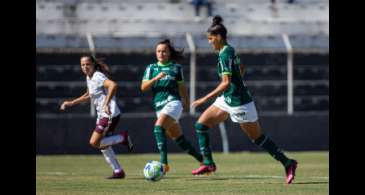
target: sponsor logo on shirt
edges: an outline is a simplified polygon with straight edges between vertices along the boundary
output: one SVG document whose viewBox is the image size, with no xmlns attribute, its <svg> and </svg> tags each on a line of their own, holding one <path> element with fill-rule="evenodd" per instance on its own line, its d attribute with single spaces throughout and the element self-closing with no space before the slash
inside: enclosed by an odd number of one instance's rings
<svg viewBox="0 0 365 195">
<path fill-rule="evenodd" d="M 163 105 L 169 101 L 166 99 L 161 101 L 156 102 L 156 107 L 162 106 Z"/>
<path fill-rule="evenodd" d="M 175 80 L 175 77 L 170 75 L 166 75 L 166 76 L 160 79 L 161 80 Z"/>
<path fill-rule="evenodd" d="M 171 101 L 175 98 L 173 96 L 169 95 L 167 98 L 167 99 L 160 101 L 156 102 L 156 107 L 162 106 L 163 105 L 170 101 Z"/>
</svg>

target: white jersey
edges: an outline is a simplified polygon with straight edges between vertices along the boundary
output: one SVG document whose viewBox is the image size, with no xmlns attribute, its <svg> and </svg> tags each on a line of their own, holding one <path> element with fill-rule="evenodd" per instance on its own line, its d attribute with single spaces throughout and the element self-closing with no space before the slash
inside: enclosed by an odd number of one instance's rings
<svg viewBox="0 0 365 195">
<path fill-rule="evenodd" d="M 109 115 L 104 112 L 102 106 L 103 108 L 104 101 L 108 92 L 106 91 L 108 90 L 103 87 L 103 82 L 108 79 L 103 73 L 99 71 L 95 71 L 91 78 L 88 76 L 86 77 L 88 90 L 89 94 L 91 98 L 91 103 L 94 103 L 97 112 L 98 118 L 105 117 L 109 117 Z M 111 116 L 112 118 L 120 114 L 120 112 L 119 108 L 116 103 L 116 99 L 115 95 L 114 95 L 111 100 L 109 106 L 111 112 Z"/>
</svg>

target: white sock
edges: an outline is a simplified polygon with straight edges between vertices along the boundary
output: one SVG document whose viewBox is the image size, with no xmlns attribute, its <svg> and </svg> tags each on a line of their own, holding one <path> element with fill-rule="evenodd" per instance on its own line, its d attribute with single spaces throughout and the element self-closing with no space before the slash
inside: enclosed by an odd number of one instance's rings
<svg viewBox="0 0 365 195">
<path fill-rule="evenodd" d="M 122 168 L 118 162 L 118 160 L 117 160 L 114 152 L 111 146 L 107 147 L 109 148 L 103 149 L 100 151 L 102 152 L 107 163 L 110 165 L 114 172 L 119 172 L 123 169 Z"/>
<path fill-rule="evenodd" d="M 104 147 L 114 145 L 120 143 L 124 141 L 124 137 L 122 135 L 118 134 L 119 135 L 116 135 L 105 137 L 100 141 L 100 147 Z"/>
</svg>

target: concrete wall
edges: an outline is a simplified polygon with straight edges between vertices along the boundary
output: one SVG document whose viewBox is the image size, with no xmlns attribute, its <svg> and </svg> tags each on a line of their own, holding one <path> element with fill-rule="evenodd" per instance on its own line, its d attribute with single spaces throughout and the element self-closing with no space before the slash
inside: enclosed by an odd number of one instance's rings
<svg viewBox="0 0 365 195">
<path fill-rule="evenodd" d="M 313 115 L 303 116 L 295 115 L 291 117 L 285 116 L 261 116 L 260 121 L 264 132 L 269 136 L 284 150 L 296 151 L 303 150 L 329 150 L 329 119 L 328 115 Z M 92 154 L 100 152 L 88 145 L 88 141 L 95 123 L 95 119 L 88 117 L 74 117 L 72 118 L 59 116 L 61 117 L 47 118 L 37 117 L 36 132 L 36 150 L 37 154 Z M 129 131 L 135 145 L 134 153 L 146 153 L 157 152 L 155 141 L 152 131 L 155 117 L 139 118 L 134 117 L 128 118 L 122 117 L 118 126 L 117 131 L 124 129 Z M 229 146 L 231 151 L 260 151 L 260 149 L 250 141 L 246 135 L 240 130 L 237 124 L 233 123 L 229 119 L 225 122 L 229 140 Z M 180 121 L 186 137 L 191 141 L 193 145 L 197 148 L 197 141 L 193 126 L 198 118 L 188 116 L 182 118 Z M 211 144 L 213 151 L 222 151 L 222 144 L 219 128 L 212 129 L 210 134 L 211 140 Z M 168 152 L 182 152 L 172 141 L 168 141 Z M 117 153 L 123 153 L 127 152 L 126 148 L 120 145 L 114 147 Z"/>
</svg>

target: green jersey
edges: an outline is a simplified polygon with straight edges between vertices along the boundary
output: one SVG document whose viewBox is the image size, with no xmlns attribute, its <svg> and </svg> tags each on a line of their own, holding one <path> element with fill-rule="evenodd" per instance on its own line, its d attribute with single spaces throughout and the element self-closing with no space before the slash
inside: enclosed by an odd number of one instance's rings
<svg viewBox="0 0 365 195">
<path fill-rule="evenodd" d="M 227 44 L 221 49 L 219 53 L 219 57 L 217 67 L 217 72 L 220 79 L 224 75 L 231 75 L 231 81 L 229 86 L 223 93 L 224 99 L 226 103 L 230 106 L 239 106 L 248 103 L 252 101 L 251 95 L 244 84 L 240 72 L 240 61 L 239 57 L 235 55 L 234 48 Z"/>
<path fill-rule="evenodd" d="M 162 109 L 164 105 L 171 101 L 176 100 L 181 100 L 178 88 L 179 84 L 184 82 L 182 66 L 178 64 L 175 64 L 171 62 L 164 64 L 159 62 L 152 64 L 148 65 L 144 73 L 143 80 L 144 81 L 150 80 L 156 76 L 161 72 L 165 72 L 166 76 L 155 82 L 152 87 L 153 99 L 153 106 L 156 111 Z"/>
</svg>

